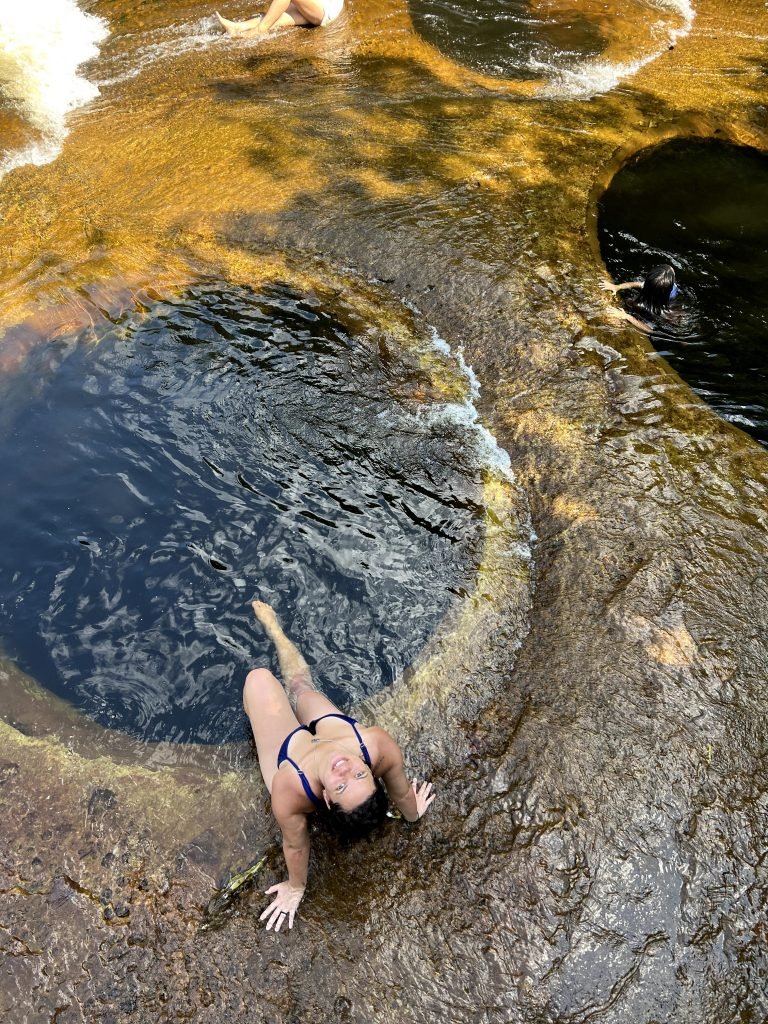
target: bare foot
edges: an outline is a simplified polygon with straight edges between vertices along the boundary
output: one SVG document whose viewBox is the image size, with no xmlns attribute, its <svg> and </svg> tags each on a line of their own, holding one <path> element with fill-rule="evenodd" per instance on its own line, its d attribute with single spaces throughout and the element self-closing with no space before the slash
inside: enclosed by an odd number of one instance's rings
<svg viewBox="0 0 768 1024">
<path fill-rule="evenodd" d="M 222 28 L 231 36 L 237 38 L 255 34 L 258 30 L 258 27 L 261 20 L 261 16 L 250 20 L 247 22 L 238 22 L 229 20 L 222 17 L 217 10 L 215 14 Z"/>
<path fill-rule="evenodd" d="M 222 17 L 218 11 L 214 12 L 222 28 L 229 34 L 235 36 L 239 33 L 238 23 L 229 20 Z"/>
<path fill-rule="evenodd" d="M 276 629 L 280 631 L 280 626 L 274 609 L 266 602 L 256 600 L 252 602 L 252 608 L 257 619 L 261 623 L 268 635 L 271 635 Z"/>
</svg>

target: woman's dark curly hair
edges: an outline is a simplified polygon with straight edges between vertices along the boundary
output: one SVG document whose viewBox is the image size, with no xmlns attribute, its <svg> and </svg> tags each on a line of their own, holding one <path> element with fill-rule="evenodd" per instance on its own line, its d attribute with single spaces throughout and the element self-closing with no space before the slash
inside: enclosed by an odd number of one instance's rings
<svg viewBox="0 0 768 1024">
<path fill-rule="evenodd" d="M 345 811 L 338 804 L 331 802 L 326 818 L 329 824 L 341 838 L 349 841 L 364 837 L 384 821 L 388 808 L 388 799 L 385 788 L 379 779 L 375 779 L 375 789 L 372 795 L 350 811 Z"/>
</svg>

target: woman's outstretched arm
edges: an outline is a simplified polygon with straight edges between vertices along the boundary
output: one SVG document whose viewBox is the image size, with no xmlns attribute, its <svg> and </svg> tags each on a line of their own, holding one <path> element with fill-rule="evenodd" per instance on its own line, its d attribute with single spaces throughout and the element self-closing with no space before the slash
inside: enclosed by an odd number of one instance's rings
<svg viewBox="0 0 768 1024">
<path fill-rule="evenodd" d="M 264 892 L 274 898 L 259 919 L 267 921 L 266 929 L 278 931 L 287 919 L 289 928 L 293 927 L 295 915 L 303 897 L 307 882 L 310 849 L 309 828 L 306 814 L 296 810 L 293 805 L 295 798 L 289 787 L 284 787 L 284 780 L 279 772 L 272 790 L 272 810 L 281 829 L 283 841 L 283 851 L 288 871 L 288 879 L 272 886 Z"/>
<path fill-rule="evenodd" d="M 422 817 L 435 798 L 432 783 L 425 781 L 419 785 L 417 778 L 409 781 L 405 773 L 402 751 L 394 739 L 384 730 L 377 730 L 380 736 L 379 747 L 381 752 L 380 761 L 377 765 L 377 773 L 381 775 L 390 798 L 405 819 L 412 823 Z"/>
<path fill-rule="evenodd" d="M 620 291 L 631 289 L 639 289 L 643 287 L 643 281 L 635 281 L 618 284 L 608 281 L 602 283 L 603 289 L 613 292 L 614 294 Z"/>
</svg>

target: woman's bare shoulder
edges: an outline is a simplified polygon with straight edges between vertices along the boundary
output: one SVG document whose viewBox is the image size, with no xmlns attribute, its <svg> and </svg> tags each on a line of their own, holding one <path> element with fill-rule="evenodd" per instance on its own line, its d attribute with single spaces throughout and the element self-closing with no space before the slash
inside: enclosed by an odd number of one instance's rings
<svg viewBox="0 0 768 1024">
<path fill-rule="evenodd" d="M 376 725 L 363 727 L 358 725 L 361 734 L 367 739 L 374 739 L 383 742 L 395 742 L 391 734 L 381 727 Z"/>
<path fill-rule="evenodd" d="M 386 730 L 378 726 L 374 726 L 360 731 L 368 748 L 372 761 L 377 769 L 384 771 L 388 770 L 393 764 L 402 760 L 402 753 L 398 743 Z"/>
<path fill-rule="evenodd" d="M 276 818 L 297 813 L 307 813 L 307 808 L 311 806 L 309 801 L 301 786 L 298 776 L 295 771 L 288 766 L 279 768 L 273 776 L 271 798 L 272 810 Z"/>
</svg>

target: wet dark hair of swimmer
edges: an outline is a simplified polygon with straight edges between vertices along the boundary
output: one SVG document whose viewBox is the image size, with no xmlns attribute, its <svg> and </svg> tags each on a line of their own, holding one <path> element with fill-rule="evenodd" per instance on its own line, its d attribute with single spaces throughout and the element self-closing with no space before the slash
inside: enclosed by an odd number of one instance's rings
<svg viewBox="0 0 768 1024">
<path fill-rule="evenodd" d="M 638 301 L 639 305 L 653 313 L 658 314 L 665 310 L 677 294 L 677 288 L 674 270 L 672 266 L 665 264 L 653 268 L 645 278 Z"/>
<path fill-rule="evenodd" d="M 389 806 L 386 792 L 381 782 L 377 779 L 374 793 L 351 811 L 345 811 L 337 804 L 332 801 L 327 813 L 326 819 L 333 830 L 344 840 L 351 841 L 365 836 L 384 821 Z"/>
</svg>

